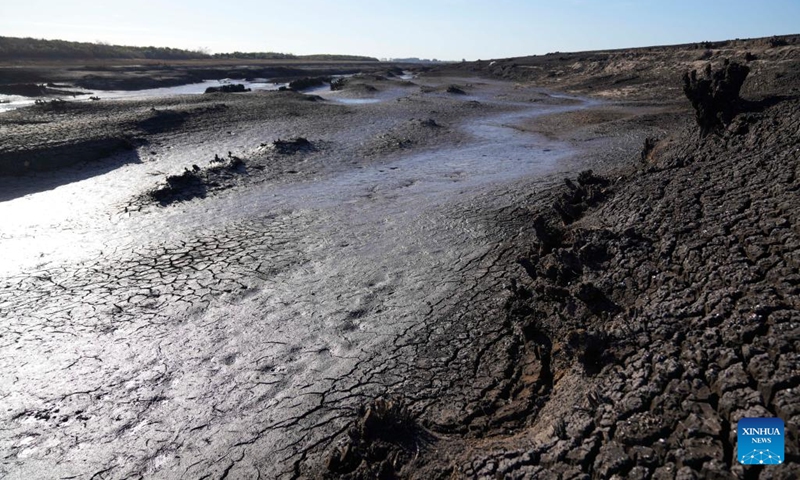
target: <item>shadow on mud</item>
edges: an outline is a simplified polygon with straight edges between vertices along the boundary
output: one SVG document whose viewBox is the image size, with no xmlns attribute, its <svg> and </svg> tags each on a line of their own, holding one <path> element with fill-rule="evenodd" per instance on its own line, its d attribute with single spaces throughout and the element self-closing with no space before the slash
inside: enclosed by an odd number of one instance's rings
<svg viewBox="0 0 800 480">
<path fill-rule="evenodd" d="M 31 194 L 52 190 L 58 187 L 107 173 L 127 164 L 134 164 L 142 162 L 138 152 L 134 150 L 124 150 L 120 152 L 98 160 L 87 161 L 74 165 L 53 171 L 34 172 L 13 176 L 0 176 L 0 202 L 8 201 Z"/>
</svg>

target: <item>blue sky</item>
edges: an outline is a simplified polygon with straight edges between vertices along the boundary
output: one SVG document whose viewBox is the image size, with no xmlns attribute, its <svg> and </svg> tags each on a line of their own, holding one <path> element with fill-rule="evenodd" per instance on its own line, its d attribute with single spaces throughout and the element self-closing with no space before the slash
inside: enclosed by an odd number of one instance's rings
<svg viewBox="0 0 800 480">
<path fill-rule="evenodd" d="M 115 44 L 168 46 L 192 49 L 202 47 L 215 51 L 274 51 L 299 54 L 322 53 L 360 54 L 381 57 L 419 57 L 458 60 L 465 58 L 469 60 L 540 54 L 555 51 L 571 51 L 668 44 L 800 33 L 800 0 L 527 0 L 397 0 L 389 1 L 345 0 L 327 1 L 319 0 L 283 1 L 261 0 L 146 0 L 128 1 L 0 0 L 0 35 L 85 41 L 102 41 Z"/>
</svg>

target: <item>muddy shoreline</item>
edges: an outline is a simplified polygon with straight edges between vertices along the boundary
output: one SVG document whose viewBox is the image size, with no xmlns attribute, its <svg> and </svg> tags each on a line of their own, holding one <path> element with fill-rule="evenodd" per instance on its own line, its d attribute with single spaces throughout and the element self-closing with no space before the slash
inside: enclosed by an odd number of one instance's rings
<svg viewBox="0 0 800 480">
<path fill-rule="evenodd" d="M 32 107 L 0 115 L 0 128 L 10 140 L 0 150 L 4 165 L 96 152 L 73 166 L 1 178 L 0 213 L 9 219 L 0 243 L 20 261 L 5 263 L 0 288 L 2 395 L 9 409 L 0 413 L 1 472 L 9 478 L 27 478 L 44 471 L 80 478 L 103 477 L 358 478 L 701 478 L 789 478 L 797 473 L 798 377 L 797 231 L 799 102 L 788 82 L 779 99 L 757 73 L 745 85 L 754 109 L 740 112 L 735 128 L 700 140 L 689 102 L 652 89 L 636 95 L 559 96 L 533 82 L 499 80 L 448 70 L 408 81 L 371 73 L 350 80 L 334 93 L 257 92 L 69 105 L 62 111 Z M 735 465 L 735 422 L 744 416 L 780 416 L 787 424 L 787 463 L 772 470 Z M 125 150 L 108 157 L 91 143 L 125 139 Z M 776 64 L 761 59 L 770 79 Z"/>
<path fill-rule="evenodd" d="M 379 72 L 394 68 L 415 68 L 409 65 L 372 62 L 353 62 L 335 61 L 323 62 L 276 61 L 194 60 L 170 62 L 139 60 L 121 60 L 87 61 L 72 60 L 63 62 L 44 61 L 34 62 L 12 62 L 0 63 L 0 90 L 11 88 L 15 85 L 56 83 L 67 84 L 89 89 L 112 90 L 138 90 L 182 85 L 210 79 L 233 78 L 260 78 L 293 79 L 305 77 L 351 74 L 362 72 Z"/>
</svg>

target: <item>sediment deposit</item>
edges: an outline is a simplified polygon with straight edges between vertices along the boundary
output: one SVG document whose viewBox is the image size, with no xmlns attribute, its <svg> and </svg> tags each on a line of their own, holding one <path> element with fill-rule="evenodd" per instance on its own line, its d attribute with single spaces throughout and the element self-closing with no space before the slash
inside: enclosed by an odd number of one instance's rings
<svg viewBox="0 0 800 480">
<path fill-rule="evenodd" d="M 0 244 L 8 254 L 0 281 L 1 473 L 9 478 L 65 477 L 76 478 L 794 478 L 798 472 L 800 333 L 798 300 L 800 106 L 795 43 L 790 37 L 710 45 L 459 64 L 409 80 L 372 72 L 337 82 L 334 91 L 218 93 L 170 98 L 38 105 L 0 115 L 0 161 L 4 226 Z M 724 69 L 726 57 L 749 68 L 735 108 L 705 126 L 684 93 L 684 72 Z M 779 416 L 787 424 L 786 463 L 776 468 L 744 467 L 736 463 L 735 423 L 744 416 Z"/>
</svg>

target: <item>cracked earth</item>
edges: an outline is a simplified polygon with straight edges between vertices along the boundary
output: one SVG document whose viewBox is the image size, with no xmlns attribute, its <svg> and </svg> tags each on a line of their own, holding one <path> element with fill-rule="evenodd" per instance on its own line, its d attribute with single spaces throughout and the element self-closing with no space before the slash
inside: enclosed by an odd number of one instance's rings
<svg viewBox="0 0 800 480">
<path fill-rule="evenodd" d="M 437 379 L 420 379 L 416 356 L 426 348 L 424 338 L 475 312 L 470 305 L 500 306 L 505 264 L 514 259 L 495 220 L 516 199 L 516 182 L 550 182 L 547 176 L 562 168 L 557 161 L 573 152 L 567 144 L 510 128 L 537 115 L 587 107 L 591 101 L 556 99 L 533 89 L 515 89 L 510 101 L 504 84 L 490 82 L 472 86 L 467 98 L 392 88 L 382 104 L 345 106 L 328 101 L 310 102 L 288 93 L 264 95 L 281 102 L 289 95 L 302 119 L 286 122 L 278 116 L 234 121 L 234 116 L 255 103 L 241 97 L 214 97 L 235 106 L 211 111 L 238 110 L 224 118 L 226 135 L 218 141 L 208 139 L 207 124 L 162 134 L 158 127 L 135 152 L 140 161 L 129 162 L 107 173 L 85 175 L 91 164 L 66 171 L 80 181 L 9 200 L 1 206 L 7 219 L 2 239 L 7 257 L 0 286 L 1 348 L 0 472 L 7 478 L 268 478 L 296 476 L 333 446 L 366 401 L 420 382 L 437 389 Z M 249 172 L 212 194 L 162 207 L 140 194 L 158 184 L 160 175 L 207 162 L 232 150 L 244 159 Z M 264 148 L 264 143 L 290 134 L 308 135 L 316 149 L 287 155 Z M 180 101 L 156 106 L 187 111 L 203 121 L 209 113 Z M 58 179 L 54 173 L 29 178 L 31 190 Z M 375 120 L 389 109 L 398 120 Z M 425 388 L 420 385 L 418 406 L 424 409 Z M 505 231 L 520 228 L 509 216 Z"/>
<path fill-rule="evenodd" d="M 522 84 L 470 78 L 430 77 L 401 82 L 357 79 L 343 91 L 314 97 L 285 92 L 189 97 L 74 107 L 73 115 L 39 110 L 10 112 L 0 124 L 17 139 L 0 148 L 0 159 L 87 153 L 85 139 L 126 139 L 127 149 L 106 161 L 4 181 L 0 313 L 0 473 L 8 478 L 748 478 L 796 478 L 798 437 L 797 146 L 800 111 L 796 97 L 750 102 L 725 131 L 699 140 L 689 106 L 682 102 L 616 102 L 553 95 Z M 787 464 L 770 470 L 735 465 L 735 422 L 746 416 L 779 416 L 787 425 Z M 42 128 L 60 141 L 36 142 Z"/>
</svg>

